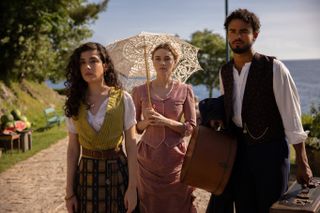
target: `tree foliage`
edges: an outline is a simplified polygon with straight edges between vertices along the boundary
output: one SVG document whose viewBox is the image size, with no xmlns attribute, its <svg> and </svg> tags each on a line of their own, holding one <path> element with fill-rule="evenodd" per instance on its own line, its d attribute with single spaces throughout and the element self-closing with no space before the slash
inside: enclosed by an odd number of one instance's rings
<svg viewBox="0 0 320 213">
<path fill-rule="evenodd" d="M 219 83 L 219 70 L 222 65 L 226 62 L 225 57 L 226 57 L 225 50 L 225 41 L 220 35 L 206 29 L 205 30 L 196 32 L 192 34 L 192 37 L 190 43 L 200 48 L 198 55 L 198 57 L 200 64 L 204 71 L 199 71 L 193 74 L 188 80 L 188 82 L 194 85 L 204 84 L 209 92 L 209 97 L 212 97 L 212 92 L 213 88 L 217 87 Z"/>
<path fill-rule="evenodd" d="M 86 0 L 30 0 L 26 1 L 18 0 L 1 0 L 0 5 L 0 67 L 1 65 L 0 79 L 7 83 L 11 81 L 16 81 L 24 78 L 41 82 L 47 79 L 55 81 L 61 79 L 63 76 L 66 59 L 71 49 L 72 49 L 85 39 L 91 37 L 91 32 L 89 28 L 89 24 L 96 20 L 99 12 L 104 11 L 109 0 L 104 0 L 97 4 L 93 3 L 89 4 Z"/>
</svg>

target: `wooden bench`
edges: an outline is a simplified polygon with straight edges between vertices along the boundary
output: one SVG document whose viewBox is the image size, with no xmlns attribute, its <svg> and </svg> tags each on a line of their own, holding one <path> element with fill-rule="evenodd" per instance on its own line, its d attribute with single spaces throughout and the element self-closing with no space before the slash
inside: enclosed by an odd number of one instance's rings
<svg viewBox="0 0 320 213">
<path fill-rule="evenodd" d="M 64 116 L 59 116 L 55 110 L 54 108 L 50 107 L 45 109 L 44 108 L 44 112 L 47 124 L 46 123 L 46 128 L 48 128 L 54 126 L 56 123 L 59 127 L 60 125 L 64 120 Z"/>
</svg>

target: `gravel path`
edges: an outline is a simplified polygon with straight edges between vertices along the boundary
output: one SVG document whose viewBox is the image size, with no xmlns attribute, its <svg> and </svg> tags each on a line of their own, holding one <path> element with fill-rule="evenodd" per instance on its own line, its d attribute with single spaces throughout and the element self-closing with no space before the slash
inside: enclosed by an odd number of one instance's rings
<svg viewBox="0 0 320 213">
<path fill-rule="evenodd" d="M 49 148 L 38 153 L 32 157 L 24 161 L 20 162 L 6 171 L 0 174 L 0 212 L 3 213 L 11 212 L 18 213 L 37 213 L 41 212 L 48 213 L 53 213 L 66 212 L 65 204 L 63 199 L 65 192 L 66 156 L 67 138 L 66 138 L 49 147 Z M 198 213 L 204 213 L 209 199 L 209 193 L 202 190 L 196 190 L 195 193 L 196 197 L 195 204 L 198 210 Z"/>
</svg>

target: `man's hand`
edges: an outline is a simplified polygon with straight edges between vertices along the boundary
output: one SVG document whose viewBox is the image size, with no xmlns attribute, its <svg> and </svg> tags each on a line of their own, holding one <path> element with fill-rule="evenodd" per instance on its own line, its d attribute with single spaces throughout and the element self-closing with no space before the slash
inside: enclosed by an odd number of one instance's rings
<svg viewBox="0 0 320 213">
<path fill-rule="evenodd" d="M 306 184 L 308 185 L 313 175 L 309 165 L 308 162 L 304 163 L 298 163 L 297 161 L 297 171 L 296 176 L 297 182 L 303 185 Z"/>
<path fill-rule="evenodd" d="M 304 144 L 305 143 L 301 143 L 299 144 L 295 144 L 293 145 L 295 149 L 296 153 L 296 163 L 297 169 L 296 178 L 298 183 L 302 184 L 306 184 L 308 185 L 313 175 L 309 165 Z"/>
</svg>

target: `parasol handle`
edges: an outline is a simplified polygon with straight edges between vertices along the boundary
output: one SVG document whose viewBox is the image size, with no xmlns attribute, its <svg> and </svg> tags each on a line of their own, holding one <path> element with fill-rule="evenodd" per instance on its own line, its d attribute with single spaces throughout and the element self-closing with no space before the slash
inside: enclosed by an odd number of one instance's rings
<svg viewBox="0 0 320 213">
<path fill-rule="evenodd" d="M 146 83 L 147 87 L 147 91 L 149 106 L 152 107 L 151 99 L 150 86 L 150 74 L 149 67 L 147 59 L 147 54 L 146 47 L 147 49 L 146 45 L 142 46 L 144 47 L 144 58 L 145 62 L 146 74 L 147 79 Z"/>
</svg>

